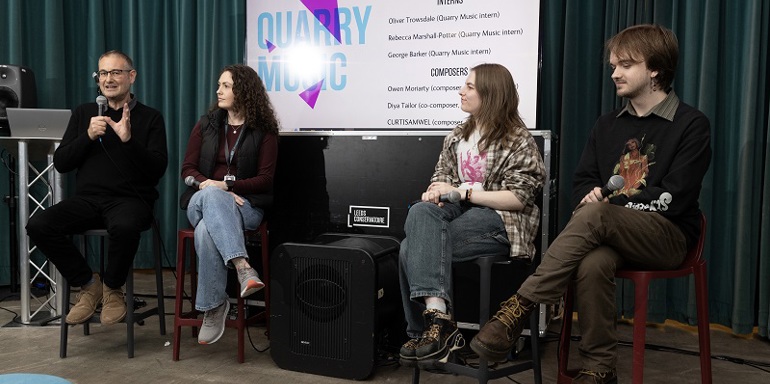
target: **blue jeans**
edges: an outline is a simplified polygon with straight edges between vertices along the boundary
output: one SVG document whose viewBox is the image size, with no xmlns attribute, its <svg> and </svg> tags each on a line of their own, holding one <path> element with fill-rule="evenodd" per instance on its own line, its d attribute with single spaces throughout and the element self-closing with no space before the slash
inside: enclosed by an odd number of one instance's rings
<svg viewBox="0 0 770 384">
<path fill-rule="evenodd" d="M 402 299 L 407 325 L 407 333 L 411 338 L 420 337 L 425 327 L 422 314 L 425 309 L 423 297 L 439 297 L 446 301 L 451 314 L 452 282 L 452 263 L 473 260 L 481 256 L 489 255 L 508 254 L 510 246 L 502 219 L 496 211 L 490 208 L 447 203 L 442 207 L 428 202 L 420 202 L 410 208 L 405 225 L 406 238 L 401 242 L 399 267 Z"/>
<path fill-rule="evenodd" d="M 242 205 L 237 205 L 234 198 L 230 193 L 215 187 L 208 187 L 196 192 L 191 198 L 187 211 L 188 219 L 195 229 L 194 240 L 198 263 L 198 282 L 195 306 L 198 311 L 205 311 L 214 309 L 223 303 L 228 297 L 226 292 L 227 280 L 227 269 L 232 267 L 230 260 L 240 257 L 248 258 L 245 246 L 244 231 L 257 229 L 262 220 L 264 212 L 261 208 L 253 207 L 247 201 Z"/>
</svg>

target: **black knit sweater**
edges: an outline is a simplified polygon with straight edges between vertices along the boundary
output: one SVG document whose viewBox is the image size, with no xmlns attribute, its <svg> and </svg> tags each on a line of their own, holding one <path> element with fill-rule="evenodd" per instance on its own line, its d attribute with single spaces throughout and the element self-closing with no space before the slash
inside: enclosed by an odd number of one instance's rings
<svg viewBox="0 0 770 384">
<path fill-rule="evenodd" d="M 672 122 L 654 113 L 642 118 L 625 113 L 618 116 L 620 109 L 602 116 L 596 122 L 575 173 L 573 188 L 573 206 L 577 205 L 586 194 L 595 187 L 604 186 L 612 175 L 620 173 L 623 163 L 632 163 L 645 170 L 644 181 L 639 183 L 634 190 L 615 194 L 610 197 L 610 203 L 638 210 L 657 212 L 670 220 L 682 230 L 690 247 L 694 244 L 699 235 L 700 210 L 698 200 L 703 179 L 711 161 L 710 134 L 710 125 L 706 116 L 695 108 L 680 102 Z M 639 151 L 629 151 L 629 141 L 635 140 Z M 630 157 L 643 160 L 628 161 Z M 637 168 L 636 174 L 643 174 Z"/>
<path fill-rule="evenodd" d="M 130 107 L 131 139 L 124 144 L 108 124 L 106 133 L 101 140 L 91 140 L 88 136 L 87 131 L 91 117 L 98 115 L 97 103 L 88 103 L 78 106 L 74 111 L 60 145 L 54 155 L 54 165 L 58 172 L 64 173 L 76 170 L 76 194 L 81 195 L 132 197 L 140 197 L 151 205 L 159 196 L 156 186 L 165 172 L 167 165 L 167 146 L 164 120 L 159 111 L 132 100 Z M 107 108 L 105 115 L 111 117 L 116 122 L 122 119 L 122 108 L 118 110 Z"/>
</svg>

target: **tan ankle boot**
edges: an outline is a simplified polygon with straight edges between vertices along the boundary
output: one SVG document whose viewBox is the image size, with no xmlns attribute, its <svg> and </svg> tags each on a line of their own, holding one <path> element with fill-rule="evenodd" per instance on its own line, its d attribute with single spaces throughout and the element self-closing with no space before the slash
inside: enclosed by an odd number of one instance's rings
<svg viewBox="0 0 770 384">
<path fill-rule="evenodd" d="M 122 288 L 113 289 L 105 285 L 103 287 L 103 296 L 101 316 L 101 323 L 105 325 L 112 325 L 120 322 L 126 317 L 126 306 L 123 293 Z"/>
<path fill-rule="evenodd" d="M 80 292 L 77 294 L 76 299 L 77 303 L 70 310 L 66 318 L 66 323 L 73 325 L 82 323 L 89 320 L 94 314 L 99 303 L 102 303 L 102 283 L 99 278 L 98 274 L 93 274 L 93 280 L 91 284 L 85 287 L 81 287 Z"/>
</svg>

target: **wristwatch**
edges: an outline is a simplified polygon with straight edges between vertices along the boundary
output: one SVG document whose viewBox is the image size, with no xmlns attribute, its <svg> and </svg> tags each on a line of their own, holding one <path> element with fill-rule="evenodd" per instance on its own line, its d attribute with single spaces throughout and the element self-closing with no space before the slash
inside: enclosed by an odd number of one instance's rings
<svg viewBox="0 0 770 384">
<path fill-rule="evenodd" d="M 231 191 L 234 185 L 234 180 L 224 180 L 226 184 L 227 188 L 227 191 Z"/>
</svg>

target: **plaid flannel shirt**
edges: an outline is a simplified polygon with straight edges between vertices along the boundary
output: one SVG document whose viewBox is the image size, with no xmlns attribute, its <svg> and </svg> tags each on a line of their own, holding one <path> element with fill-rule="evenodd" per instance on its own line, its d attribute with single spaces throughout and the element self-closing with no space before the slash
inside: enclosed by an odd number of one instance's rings
<svg viewBox="0 0 770 384">
<path fill-rule="evenodd" d="M 512 143 L 506 147 L 500 143 L 491 143 L 487 149 L 487 165 L 484 177 L 483 188 L 487 191 L 509 190 L 525 205 L 521 211 L 508 211 L 496 210 L 503 220 L 510 244 L 510 257 L 515 258 L 534 258 L 536 250 L 533 242 L 537 234 L 540 219 L 539 208 L 535 203 L 536 194 L 541 190 L 545 177 L 545 169 L 541 154 L 533 137 L 526 128 L 516 128 L 512 135 Z M 462 127 L 458 126 L 446 137 L 431 182 L 445 182 L 457 187 L 461 182 L 458 173 L 456 149 L 458 143 L 461 139 Z"/>
</svg>

